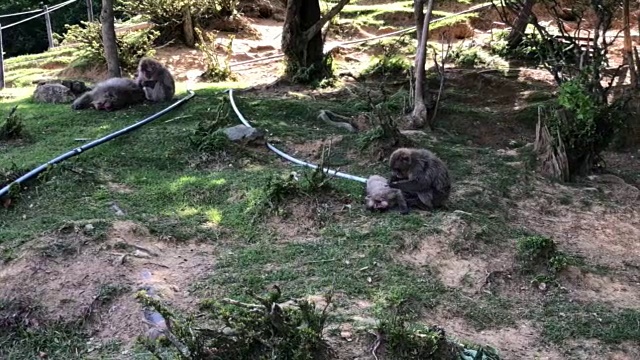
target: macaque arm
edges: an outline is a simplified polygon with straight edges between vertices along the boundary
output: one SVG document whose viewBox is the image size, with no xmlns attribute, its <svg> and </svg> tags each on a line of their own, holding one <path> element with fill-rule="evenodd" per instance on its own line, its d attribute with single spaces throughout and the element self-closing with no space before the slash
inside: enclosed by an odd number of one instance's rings
<svg viewBox="0 0 640 360">
<path fill-rule="evenodd" d="M 402 193 L 402 191 L 398 190 L 396 190 L 396 194 L 395 196 L 397 205 L 401 214 L 408 214 L 410 211 L 406 201 Z"/>
<path fill-rule="evenodd" d="M 390 187 L 395 189 L 399 189 L 404 192 L 415 193 L 423 192 L 425 188 L 424 184 L 417 180 L 400 180 L 398 181 L 388 183 Z"/>
</svg>

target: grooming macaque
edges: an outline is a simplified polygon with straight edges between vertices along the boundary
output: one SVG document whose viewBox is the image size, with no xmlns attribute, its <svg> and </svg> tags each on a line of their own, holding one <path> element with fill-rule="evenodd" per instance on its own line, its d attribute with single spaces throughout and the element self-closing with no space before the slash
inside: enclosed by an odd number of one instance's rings
<svg viewBox="0 0 640 360">
<path fill-rule="evenodd" d="M 387 179 L 378 175 L 372 175 L 367 179 L 366 190 L 367 195 L 365 198 L 366 208 L 370 210 L 384 211 L 395 208 L 399 209 L 400 213 L 405 214 L 409 213 L 409 209 L 401 190 L 389 187 Z"/>
<path fill-rule="evenodd" d="M 126 78 L 110 78 L 95 85 L 92 91 L 86 92 L 78 98 L 72 104 L 72 109 L 77 110 L 85 109 L 93 107 L 97 110 L 102 110 L 111 111 L 121 109 L 127 106 L 137 104 L 143 103 L 145 98 L 144 92 L 139 87 L 134 80 Z"/>
<path fill-rule="evenodd" d="M 451 182 L 448 170 L 443 161 L 430 151 L 425 149 L 399 148 L 392 153 L 390 157 L 389 163 L 392 173 L 389 185 L 392 188 L 401 190 L 409 206 L 427 210 L 442 206 L 449 197 L 451 189 Z"/>
<path fill-rule="evenodd" d="M 175 93 L 175 82 L 169 70 L 157 61 L 149 58 L 142 58 L 139 63 L 138 68 L 138 73 L 136 81 L 143 90 L 147 100 L 155 102 L 171 100 Z"/>
</svg>

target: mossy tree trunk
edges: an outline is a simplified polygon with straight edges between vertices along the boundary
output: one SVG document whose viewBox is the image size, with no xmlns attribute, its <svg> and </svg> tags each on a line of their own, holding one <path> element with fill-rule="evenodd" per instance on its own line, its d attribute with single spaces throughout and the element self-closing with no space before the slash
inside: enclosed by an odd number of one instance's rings
<svg viewBox="0 0 640 360">
<path fill-rule="evenodd" d="M 285 56 L 286 69 L 285 78 L 293 82 L 307 83 L 315 80 L 319 80 L 330 74 L 330 70 L 326 64 L 323 49 L 323 42 L 321 30 L 324 25 L 342 10 L 342 8 L 351 0 L 340 0 L 325 16 L 321 16 L 319 0 L 289 0 L 287 4 L 282 39 L 282 50 Z"/>
<path fill-rule="evenodd" d="M 104 50 L 104 54 L 107 65 L 109 77 L 121 77 L 121 72 L 118 55 L 118 49 L 116 39 L 114 20 L 114 0 L 102 0 L 102 7 L 100 20 L 101 24 L 102 38 Z"/>
</svg>

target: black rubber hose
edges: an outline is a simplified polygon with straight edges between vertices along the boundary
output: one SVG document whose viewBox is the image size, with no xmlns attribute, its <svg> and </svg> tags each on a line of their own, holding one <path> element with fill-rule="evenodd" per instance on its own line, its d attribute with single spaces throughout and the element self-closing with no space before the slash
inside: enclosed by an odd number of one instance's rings
<svg viewBox="0 0 640 360">
<path fill-rule="evenodd" d="M 14 184 L 20 184 L 39 174 L 48 168 L 48 167 L 59 163 L 92 148 L 114 139 L 120 136 L 128 133 L 150 122 L 175 109 L 195 96 L 195 93 L 191 90 L 187 90 L 188 95 L 177 101 L 173 104 L 159 112 L 152 115 L 136 123 L 110 134 L 79 147 L 65 153 L 32 170 L 14 181 L 0 190 L 0 198 L 6 195 Z"/>
</svg>

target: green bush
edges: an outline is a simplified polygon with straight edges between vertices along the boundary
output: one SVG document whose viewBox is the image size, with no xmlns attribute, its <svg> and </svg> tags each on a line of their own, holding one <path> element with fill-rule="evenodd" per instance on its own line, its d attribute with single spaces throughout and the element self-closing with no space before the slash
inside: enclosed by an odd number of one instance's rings
<svg viewBox="0 0 640 360">
<path fill-rule="evenodd" d="M 99 65 L 106 64 L 102 39 L 101 26 L 99 23 L 92 23 L 82 22 L 83 26 L 77 25 L 68 26 L 67 34 L 63 38 L 63 44 L 79 43 L 77 55 L 75 62 L 84 64 Z M 130 72 L 134 72 L 141 58 L 147 56 L 152 56 L 156 53 L 153 47 L 153 43 L 159 33 L 151 29 L 143 29 L 119 35 L 116 36 L 120 65 L 123 70 Z"/>
<path fill-rule="evenodd" d="M 556 245 L 552 239 L 541 236 L 535 235 L 522 238 L 517 241 L 516 247 L 517 251 L 516 258 L 521 264 L 521 269 L 525 272 L 543 271 L 553 276 L 567 267 L 570 263 L 569 258 L 565 255 L 557 250 Z M 545 275 L 541 277 L 547 278 Z"/>
<path fill-rule="evenodd" d="M 22 117 L 16 114 L 17 106 L 14 106 L 7 117 L 6 120 L 0 123 L 0 140 L 8 140 L 21 138 L 25 136 L 26 134 L 25 128 Z"/>
<path fill-rule="evenodd" d="M 603 99 L 598 99 L 594 93 L 589 91 L 585 77 L 580 76 L 560 84 L 558 96 L 558 109 L 549 120 L 549 130 L 553 136 L 559 135 L 563 142 L 567 156 L 570 175 L 584 175 L 588 173 L 596 161 L 600 153 L 608 147 L 619 130 L 623 126 L 626 117 L 624 109 L 626 98 L 620 98 L 609 104 Z"/>
<path fill-rule="evenodd" d="M 184 41 L 184 24 L 185 14 L 187 9 L 191 15 L 192 21 L 194 27 L 207 27 L 212 19 L 227 16 L 235 14 L 239 1 L 235 0 L 122 0 L 115 8 L 130 16 L 142 15 L 147 20 L 153 23 L 160 33 L 156 41 L 163 43 L 177 39 Z"/>
</svg>

